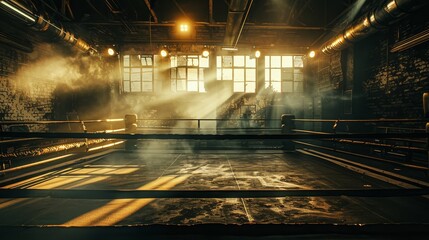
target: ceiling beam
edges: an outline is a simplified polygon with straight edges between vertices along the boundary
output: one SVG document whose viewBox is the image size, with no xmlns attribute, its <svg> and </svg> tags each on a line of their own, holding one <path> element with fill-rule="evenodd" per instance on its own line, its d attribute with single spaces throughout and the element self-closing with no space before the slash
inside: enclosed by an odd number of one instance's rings
<svg viewBox="0 0 429 240">
<path fill-rule="evenodd" d="M 331 30 L 324 27 L 316 26 L 292 26 L 284 24 L 262 23 L 245 23 L 243 28 L 250 29 L 256 29 L 279 30 L 291 30 L 314 31 L 320 31 Z M 147 21 L 129 21 L 129 24 L 140 27 L 152 25 L 150 26 L 155 27 L 172 27 L 177 26 L 175 22 L 151 23 Z M 123 24 L 119 21 L 110 21 L 108 22 L 104 21 L 102 22 L 80 22 L 77 24 L 88 26 L 119 26 Z M 224 28 L 227 24 L 224 22 L 208 23 L 210 22 L 195 22 L 193 26 L 198 27 Z"/>
<path fill-rule="evenodd" d="M 289 25 L 292 18 L 295 18 L 293 17 L 296 6 L 298 1 L 296 0 L 294 0 L 294 1 L 290 10 L 289 13 L 288 20 L 287 18 L 286 24 L 288 24 Z"/>
<path fill-rule="evenodd" d="M 149 11 L 150 11 L 150 13 L 153 18 L 155 23 L 158 23 L 158 19 L 156 15 L 156 14 L 151 6 L 151 5 L 149 1 L 150 0 L 144 0 L 146 5 L 147 6 Z"/>
<path fill-rule="evenodd" d="M 178 9 L 183 15 L 185 18 L 189 19 L 188 15 L 186 13 L 180 5 L 176 0 L 173 0 L 173 2 Z"/>
<path fill-rule="evenodd" d="M 212 23 L 213 23 L 214 19 L 213 18 L 213 0 L 208 0 L 209 8 L 209 22 Z"/>
<path fill-rule="evenodd" d="M 306 1 L 302 7 L 300 7 L 300 9 L 296 15 L 295 14 L 295 19 L 299 19 L 304 11 L 307 9 L 308 5 L 310 2 L 310 0 L 306 0 Z"/>
<path fill-rule="evenodd" d="M 63 0 L 62 3 L 61 7 L 61 11 L 63 15 L 66 15 L 66 11 L 68 11 L 69 15 L 70 15 L 71 19 L 74 19 L 74 15 L 72 10 L 70 6 L 70 0 Z"/>
</svg>

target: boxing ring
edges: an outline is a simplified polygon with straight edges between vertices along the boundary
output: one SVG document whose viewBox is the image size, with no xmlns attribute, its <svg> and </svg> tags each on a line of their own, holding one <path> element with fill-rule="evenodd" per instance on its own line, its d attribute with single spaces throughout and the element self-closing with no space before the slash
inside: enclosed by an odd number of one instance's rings
<svg viewBox="0 0 429 240">
<path fill-rule="evenodd" d="M 95 239 L 140 239 L 145 237 L 160 239 L 205 239 L 209 236 L 227 239 L 231 237 L 272 239 L 276 237 L 310 236 L 346 239 L 356 237 L 388 237 L 395 238 L 426 236 L 429 230 L 428 201 L 429 190 L 427 158 L 427 134 L 424 119 L 376 119 L 356 120 L 296 119 L 289 114 L 273 120 L 223 119 L 139 119 L 134 115 L 128 115 L 123 119 L 72 121 L 5 121 L 1 122 L 2 166 L 0 182 L 0 228 L 3 236 L 13 238 L 42 237 L 46 239 Z M 205 127 L 206 122 L 222 123 Z"/>
</svg>

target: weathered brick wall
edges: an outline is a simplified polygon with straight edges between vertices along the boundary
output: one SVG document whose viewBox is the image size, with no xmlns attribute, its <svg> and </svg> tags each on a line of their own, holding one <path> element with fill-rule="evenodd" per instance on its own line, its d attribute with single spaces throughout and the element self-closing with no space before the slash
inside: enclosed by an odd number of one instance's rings
<svg viewBox="0 0 429 240">
<path fill-rule="evenodd" d="M 313 95 L 324 99 L 322 106 L 322 115 L 326 118 L 335 114 L 342 118 L 417 118 L 422 117 L 422 94 L 429 91 L 429 42 L 424 43 L 404 51 L 393 53 L 389 51 L 394 44 L 427 29 L 429 25 L 429 18 L 425 12 L 429 7 L 427 7 L 407 16 L 388 28 L 381 30 L 346 49 L 328 56 L 321 56 L 317 69 L 317 88 Z M 350 115 L 345 115 L 345 92 L 352 89 L 352 110 Z"/>
<path fill-rule="evenodd" d="M 38 79 L 37 76 L 32 76 L 32 80 L 27 78 L 24 85 L 22 80 L 16 77 L 21 67 L 31 63 L 30 62 L 27 54 L 3 45 L 0 45 L 0 120 L 50 120 L 52 115 L 52 93 L 56 85 L 45 79 Z"/>
<path fill-rule="evenodd" d="M 418 25 L 410 25 L 413 19 L 409 19 L 392 28 L 388 32 L 384 32 L 370 38 L 363 43 L 372 46 L 368 50 L 367 78 L 363 79 L 363 92 L 367 99 L 367 106 L 369 110 L 375 117 L 396 118 L 417 118 L 422 117 L 423 112 L 422 107 L 422 94 L 429 91 L 429 44 L 425 43 L 401 52 L 393 53 L 388 51 L 394 43 L 418 32 L 421 28 L 421 24 L 427 24 L 421 21 Z"/>
</svg>

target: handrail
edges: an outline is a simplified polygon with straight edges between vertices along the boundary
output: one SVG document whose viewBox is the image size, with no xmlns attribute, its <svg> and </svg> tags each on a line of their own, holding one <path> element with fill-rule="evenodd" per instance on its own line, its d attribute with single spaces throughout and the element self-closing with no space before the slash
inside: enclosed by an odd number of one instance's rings
<svg viewBox="0 0 429 240">
<path fill-rule="evenodd" d="M 428 119 L 352 119 L 354 120 L 350 119 L 291 119 L 292 121 L 301 122 L 343 122 L 354 123 L 352 122 L 359 123 L 364 123 L 369 122 L 367 123 L 378 122 L 421 122 L 425 122 L 425 123 L 429 121 Z"/>
<path fill-rule="evenodd" d="M 127 139 L 174 139 L 183 140 L 187 139 L 196 140 L 220 140 L 261 139 L 277 139 L 281 140 L 292 139 L 336 139 L 341 138 L 358 139 L 381 138 L 379 139 L 388 138 L 398 138 L 409 137 L 424 138 L 429 136 L 429 133 L 364 133 L 344 134 L 346 133 L 332 134 L 273 134 L 269 135 L 253 134 L 220 134 L 222 135 L 214 134 L 153 134 L 131 133 L 133 134 L 125 133 L 79 133 L 57 132 L 53 133 L 41 132 L 0 132 L 0 137 L 30 137 L 53 138 L 92 138 Z"/>
<path fill-rule="evenodd" d="M 214 119 L 198 118 L 155 118 L 151 119 L 137 119 L 137 121 L 281 121 L 281 119 L 258 119 L 246 118 L 222 119 L 218 119 L 212 118 Z"/>
<path fill-rule="evenodd" d="M 0 121 L 0 125 L 3 124 L 7 125 L 16 124 L 59 124 L 76 123 L 81 124 L 82 122 L 87 123 L 94 123 L 111 122 L 115 122 L 124 121 L 124 119 L 105 119 L 103 120 L 75 120 L 55 121 L 8 121 L 10 120 L 4 121 Z"/>
</svg>

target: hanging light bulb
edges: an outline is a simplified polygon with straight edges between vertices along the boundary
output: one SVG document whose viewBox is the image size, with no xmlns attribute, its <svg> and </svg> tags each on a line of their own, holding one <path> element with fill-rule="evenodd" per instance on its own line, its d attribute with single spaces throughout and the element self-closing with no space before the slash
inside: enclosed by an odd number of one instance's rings
<svg viewBox="0 0 429 240">
<path fill-rule="evenodd" d="M 160 53 L 162 57 L 166 57 L 168 54 L 167 50 L 163 49 L 160 51 Z"/>
<path fill-rule="evenodd" d="M 314 58 L 316 55 L 315 51 L 310 51 L 308 55 L 310 58 Z"/>
<path fill-rule="evenodd" d="M 108 47 L 107 52 L 109 56 L 113 56 L 115 54 L 115 50 L 113 48 L 109 48 Z"/>
<path fill-rule="evenodd" d="M 202 56 L 206 58 L 208 57 L 210 53 L 208 49 L 204 49 L 202 53 Z"/>
<path fill-rule="evenodd" d="M 255 53 L 255 58 L 259 58 L 261 56 L 261 52 L 258 50 L 256 50 Z"/>
</svg>

